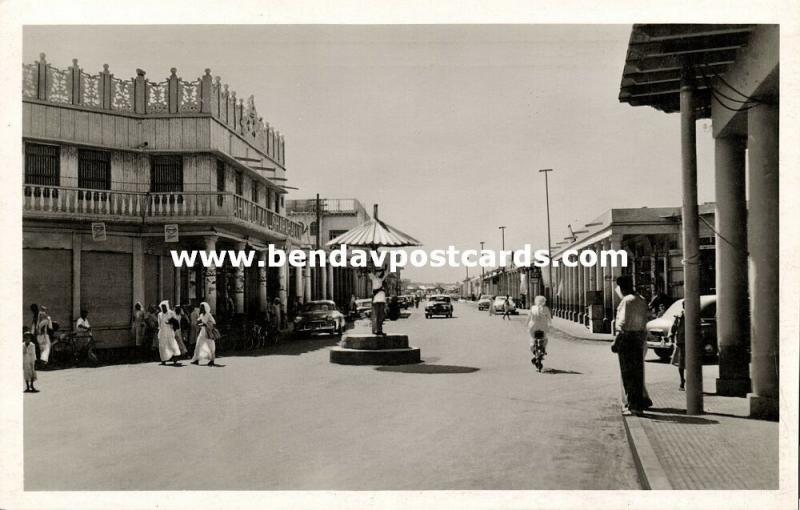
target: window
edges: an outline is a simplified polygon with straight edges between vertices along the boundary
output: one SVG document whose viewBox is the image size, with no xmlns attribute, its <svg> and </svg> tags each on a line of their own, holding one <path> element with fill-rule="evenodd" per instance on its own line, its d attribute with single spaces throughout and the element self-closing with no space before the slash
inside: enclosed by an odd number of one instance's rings
<svg viewBox="0 0 800 510">
<path fill-rule="evenodd" d="M 317 222 L 312 222 L 309 227 L 309 231 L 310 235 L 315 236 L 317 233 Z"/>
<path fill-rule="evenodd" d="M 216 172 L 217 190 L 219 192 L 225 192 L 225 165 L 223 161 L 217 160 L 216 168 L 217 174 Z M 220 194 L 217 198 L 218 205 L 220 208 L 223 204 L 224 197 Z"/>
<path fill-rule="evenodd" d="M 25 143 L 25 184 L 48 186 L 60 186 L 60 148 L 57 146 Z"/>
<path fill-rule="evenodd" d="M 254 181 L 252 183 L 252 188 L 251 192 L 252 192 L 251 200 L 255 203 L 257 204 L 259 199 L 259 194 L 258 183 Z"/>
<path fill-rule="evenodd" d="M 278 213 L 280 213 L 280 209 L 281 197 L 280 193 L 275 193 L 275 198 L 274 211 Z"/>
<path fill-rule="evenodd" d="M 237 172 L 236 174 L 235 181 L 235 193 L 240 196 L 244 195 L 243 194 L 243 176 L 241 172 Z"/>
<path fill-rule="evenodd" d="M 154 156 L 151 161 L 151 172 L 150 191 L 154 193 L 178 193 L 183 191 L 183 161 L 181 156 L 173 156 Z M 173 204 L 175 197 L 171 196 L 168 201 Z M 183 196 L 178 196 L 178 203 L 182 202 Z"/>
<path fill-rule="evenodd" d="M 111 190 L 110 165 L 110 153 L 102 151 L 80 149 L 78 152 L 78 187 L 83 189 L 104 190 Z"/>
<path fill-rule="evenodd" d="M 329 233 L 329 241 L 334 239 L 348 231 L 344 230 L 331 230 Z"/>
</svg>

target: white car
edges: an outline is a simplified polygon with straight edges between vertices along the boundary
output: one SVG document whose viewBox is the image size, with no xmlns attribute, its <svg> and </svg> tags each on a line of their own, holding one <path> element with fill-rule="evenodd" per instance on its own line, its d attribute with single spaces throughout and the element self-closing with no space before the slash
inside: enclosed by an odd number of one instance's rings
<svg viewBox="0 0 800 510">
<path fill-rule="evenodd" d="M 503 314 L 504 312 L 505 296 L 496 296 L 493 301 L 491 305 L 495 314 Z M 518 313 L 515 302 L 510 296 L 508 299 L 511 309 L 509 313 L 513 315 L 517 315 Z"/>
</svg>

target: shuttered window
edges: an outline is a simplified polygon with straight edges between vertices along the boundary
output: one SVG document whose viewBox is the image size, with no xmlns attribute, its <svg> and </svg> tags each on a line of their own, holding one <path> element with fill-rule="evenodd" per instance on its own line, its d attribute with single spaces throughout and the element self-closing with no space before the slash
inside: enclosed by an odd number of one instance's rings
<svg viewBox="0 0 800 510">
<path fill-rule="evenodd" d="M 110 167 L 110 153 L 102 151 L 80 149 L 78 152 L 78 187 L 83 189 L 106 190 L 111 190 Z"/>
<path fill-rule="evenodd" d="M 217 192 L 225 192 L 225 165 L 223 161 L 217 160 L 217 164 L 216 166 L 217 172 L 216 176 L 217 186 Z M 222 207 L 223 203 L 224 197 L 220 195 L 217 199 L 218 206 Z"/>
<path fill-rule="evenodd" d="M 47 186 L 60 186 L 60 148 L 57 146 L 27 143 L 25 145 L 25 184 Z"/>
<path fill-rule="evenodd" d="M 241 172 L 237 172 L 236 174 L 235 181 L 235 193 L 240 196 L 244 195 L 243 194 L 243 176 Z"/>
<path fill-rule="evenodd" d="M 251 199 L 254 203 L 258 204 L 259 196 L 258 183 L 254 181 L 252 183 L 252 188 Z"/>
<path fill-rule="evenodd" d="M 183 162 L 181 156 L 173 156 L 156 156 L 152 157 L 151 174 L 150 191 L 156 193 L 179 192 L 183 192 Z"/>
</svg>

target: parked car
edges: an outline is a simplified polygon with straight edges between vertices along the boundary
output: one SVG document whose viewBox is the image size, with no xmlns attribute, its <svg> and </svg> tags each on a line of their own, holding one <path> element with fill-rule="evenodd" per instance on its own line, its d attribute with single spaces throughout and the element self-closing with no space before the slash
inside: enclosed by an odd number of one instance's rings
<svg viewBox="0 0 800 510">
<path fill-rule="evenodd" d="M 435 315 L 442 315 L 449 318 L 452 318 L 453 306 L 450 297 L 446 295 L 434 295 L 430 297 L 428 302 L 425 307 L 425 319 L 430 318 Z"/>
<path fill-rule="evenodd" d="M 363 299 L 357 299 L 356 302 L 357 311 L 356 312 L 357 318 L 367 317 L 371 317 L 372 299 L 370 298 Z"/>
<path fill-rule="evenodd" d="M 403 309 L 407 309 L 411 306 L 413 305 L 413 296 L 409 295 L 400 295 L 399 298 L 400 303 Z"/>
<path fill-rule="evenodd" d="M 479 311 L 488 310 L 492 303 L 492 297 L 489 295 L 481 295 L 477 302 L 477 308 Z"/>
<path fill-rule="evenodd" d="M 294 321 L 294 333 L 299 334 L 328 333 L 333 335 L 342 334 L 345 324 L 345 318 L 343 314 L 337 310 L 336 305 L 333 301 L 327 300 L 317 300 L 306 303 L 301 309 Z"/>
<path fill-rule="evenodd" d="M 505 296 L 496 296 L 493 301 L 491 306 L 493 307 L 495 314 L 503 314 L 504 310 Z M 518 311 L 516 307 L 516 303 L 510 296 L 508 299 L 511 306 L 510 314 L 517 315 Z"/>
<path fill-rule="evenodd" d="M 675 340 L 672 330 L 675 320 L 683 311 L 683 299 L 679 299 L 668 308 L 661 317 L 652 320 L 647 323 L 647 345 L 662 359 L 668 359 L 673 353 Z M 716 295 L 705 295 L 700 297 L 700 331 L 704 356 L 717 356 L 716 319 Z"/>
</svg>

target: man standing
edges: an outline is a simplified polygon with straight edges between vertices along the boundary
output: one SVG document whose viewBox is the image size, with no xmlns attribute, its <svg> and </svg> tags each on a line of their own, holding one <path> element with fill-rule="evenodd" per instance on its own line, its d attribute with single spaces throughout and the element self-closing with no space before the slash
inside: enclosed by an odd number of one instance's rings
<svg viewBox="0 0 800 510">
<path fill-rule="evenodd" d="M 624 275 L 616 279 L 617 286 L 615 290 L 621 300 L 617 309 L 616 324 L 617 335 L 612 346 L 612 351 L 618 354 L 622 380 L 625 394 L 625 405 L 623 411 L 624 415 L 636 414 L 640 416 L 644 409 L 651 407 L 652 403 L 644 392 L 644 361 L 643 350 L 646 343 L 646 324 L 648 320 L 648 307 L 646 302 L 634 292 L 632 277 Z"/>
<path fill-rule="evenodd" d="M 384 281 L 386 277 L 384 268 L 377 268 L 368 274 L 372 285 L 372 311 L 371 315 L 372 331 L 374 335 L 384 336 L 385 334 L 382 329 L 382 325 L 385 317 L 386 295 L 384 288 Z"/>
</svg>

